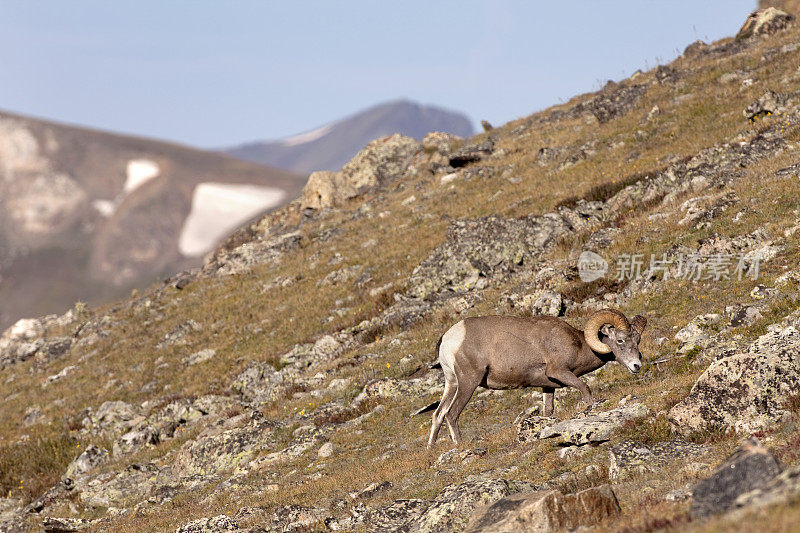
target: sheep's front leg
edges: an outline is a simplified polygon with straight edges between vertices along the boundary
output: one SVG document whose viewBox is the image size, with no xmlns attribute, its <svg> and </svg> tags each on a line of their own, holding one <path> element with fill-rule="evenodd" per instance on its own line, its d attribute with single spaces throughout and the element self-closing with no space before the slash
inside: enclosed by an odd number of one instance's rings
<svg viewBox="0 0 800 533">
<path fill-rule="evenodd" d="M 554 387 L 543 387 L 543 416 L 552 416 L 554 409 Z"/>
<path fill-rule="evenodd" d="M 558 381 L 567 386 L 577 389 L 582 394 L 582 400 L 590 406 L 594 403 L 594 400 L 591 392 L 588 386 L 580 379 L 567 369 L 558 370 L 547 376 Z"/>
</svg>

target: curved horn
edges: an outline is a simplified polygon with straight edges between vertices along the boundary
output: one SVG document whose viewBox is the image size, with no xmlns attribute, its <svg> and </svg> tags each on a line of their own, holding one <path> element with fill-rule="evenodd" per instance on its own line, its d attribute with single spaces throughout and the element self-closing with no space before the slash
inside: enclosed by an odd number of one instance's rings
<svg viewBox="0 0 800 533">
<path fill-rule="evenodd" d="M 647 319 L 642 315 L 636 315 L 631 319 L 630 324 L 633 329 L 640 335 L 642 334 L 645 328 L 647 323 Z"/>
<path fill-rule="evenodd" d="M 589 318 L 585 326 L 584 333 L 585 340 L 591 349 L 599 353 L 610 353 L 611 349 L 599 339 L 599 330 L 604 324 L 609 324 L 615 328 L 620 330 L 629 331 L 630 325 L 624 314 L 618 310 L 606 308 L 595 312 Z"/>
</svg>

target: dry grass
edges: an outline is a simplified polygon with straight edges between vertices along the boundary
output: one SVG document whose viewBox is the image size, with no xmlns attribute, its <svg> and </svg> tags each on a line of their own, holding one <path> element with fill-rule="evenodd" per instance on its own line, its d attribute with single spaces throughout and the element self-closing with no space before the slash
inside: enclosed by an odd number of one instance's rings
<svg viewBox="0 0 800 533">
<path fill-rule="evenodd" d="M 478 164 L 491 167 L 484 176 L 441 185 L 437 176 L 423 175 L 304 224 L 301 248 L 278 263 L 258 266 L 248 273 L 196 282 L 181 291 L 167 288 L 161 298 L 146 290 L 136 306 L 122 305 L 96 310 L 111 317 L 111 335 L 90 348 L 78 349 L 40 374 L 28 362 L 0 371 L 4 415 L 0 422 L 0 490 L 31 500 L 54 482 L 80 448 L 64 426 L 82 410 L 112 399 L 138 403 L 226 391 L 232 378 L 252 360 L 279 364 L 280 356 L 292 347 L 373 317 L 391 304 L 411 272 L 444 238 L 449 219 L 488 215 L 521 216 L 547 212 L 580 198 L 602 199 L 663 169 L 667 158 L 681 159 L 717 142 L 750 135 L 783 119 L 774 116 L 750 125 L 740 111 L 767 89 L 789 90 L 796 80 L 783 81 L 800 59 L 798 51 L 759 61 L 762 50 L 798 40 L 800 30 L 792 29 L 735 56 L 719 59 L 677 59 L 675 67 L 692 69 L 676 84 L 653 85 L 631 113 L 601 125 L 578 119 L 533 125 L 521 136 L 509 135 L 524 119 L 495 130 L 497 147 L 505 154 Z M 331 434 L 338 453 L 324 462 L 311 450 L 293 462 L 252 474 L 233 491 L 213 492 L 211 488 L 180 496 L 160 507 L 149 506 L 104 526 L 126 531 L 165 531 L 194 518 L 236 512 L 242 505 L 328 505 L 374 481 L 392 481 L 394 487 L 374 500 L 374 505 L 397 498 L 432 498 L 443 486 L 487 470 L 538 483 L 591 464 L 608 465 L 603 446 L 577 459 L 560 460 L 549 442 L 519 446 L 511 420 L 532 401 L 529 391 L 511 391 L 471 401 L 460 421 L 468 446 L 484 446 L 489 452 L 470 463 L 435 468 L 436 458 L 451 446 L 442 440 L 431 453 L 423 449 L 430 419 L 407 415 L 433 398 L 400 398 L 385 403 L 387 409 L 352 431 Z M 677 243 L 691 247 L 712 233 L 735 237 L 764 226 L 786 246 L 785 252 L 766 264 L 758 283 L 769 284 L 787 268 L 798 268 L 798 234 L 784 239 L 782 231 L 794 225 L 800 211 L 800 187 L 795 179 L 774 178 L 774 171 L 798 161 L 797 149 L 793 148 L 742 170 L 745 175 L 731 186 L 741 200 L 700 230 L 680 226 L 680 202 L 649 205 L 619 217 L 620 236 L 603 254 L 607 259 L 626 254 L 660 255 Z M 352 379 L 350 389 L 315 399 L 300 389 L 262 408 L 266 417 L 288 421 L 335 398 L 352 399 L 369 379 L 400 376 L 434 358 L 432 347 L 443 330 L 460 317 L 498 312 L 500 296 L 516 279 L 483 292 L 483 298 L 462 314 L 444 307 L 410 329 L 373 331 L 364 344 L 326 364 L 338 376 Z M 669 280 L 652 292 L 635 294 L 623 311 L 648 314 L 649 324 L 641 345 L 646 361 L 674 354 L 674 332 L 698 314 L 721 312 L 725 306 L 749 302 L 753 279 L 720 282 Z M 627 395 L 639 396 L 656 414 L 651 424 L 628 424 L 613 438 L 655 443 L 673 437 L 663 413 L 686 395 L 706 364 L 688 356 L 651 366 L 635 377 L 612 364 L 597 372 L 596 393 L 614 404 Z M 687 523 L 685 505 L 665 502 L 662 495 L 696 476 L 680 472 L 636 476 L 617 488 L 626 516 L 597 530 L 645 531 L 670 530 L 719 531 L 732 526 L 724 519 L 701 524 Z M 542 167 L 535 158 L 539 147 L 567 147 L 562 158 L 590 140 L 597 140 L 597 154 L 558 172 L 560 158 Z M 557 289 L 574 302 L 622 290 L 624 285 L 609 280 L 588 284 L 567 282 Z M 797 306 L 788 295 L 772 301 L 762 322 L 729 333 L 756 338 L 770 324 Z M 356 265 L 373 278 L 365 284 L 318 285 L 318 281 L 339 268 Z M 786 427 L 770 436 L 782 460 L 800 463 L 800 443 Z M 735 436 L 711 432 L 692 438 L 712 446 L 711 464 L 717 464 L 735 445 Z M 191 318 L 203 327 L 187 337 L 187 345 L 156 349 L 167 333 Z M 126 461 L 158 459 L 180 446 L 192 433 L 107 467 L 118 468 Z M 32 401 L 40 405 L 49 423 L 29 428 L 21 426 L 22 415 Z M 721 74 L 744 68 L 758 81 L 749 87 L 718 82 Z M 775 530 L 786 530 L 800 515 L 800 504 L 780 507 Z M 217 350 L 214 359 L 195 366 L 184 366 L 182 359 L 203 347 Z M 582 408 L 577 394 L 568 393 L 555 407 L 563 418 Z M 587 238 L 582 234 L 556 248 L 551 256 L 562 261 Z M 42 389 L 43 378 L 76 363 L 79 368 L 63 380 Z M 363 408 L 331 418 L 310 419 L 319 424 L 340 424 L 365 412 Z M 290 422 L 273 437 L 276 448 L 287 444 L 296 425 Z M 279 276 L 296 279 L 290 286 L 264 287 Z M 800 131 L 786 127 L 786 140 L 798 142 Z M 662 113 L 649 122 L 644 119 L 655 104 Z M 158 393 L 142 393 L 143 385 L 154 382 Z M 356 355 L 375 354 L 363 364 L 354 364 Z M 26 433 L 31 437 L 24 446 L 10 444 Z M 320 231 L 337 229 L 331 238 L 320 241 Z M 369 290 L 389 284 L 390 288 L 374 297 Z M 667 215 L 656 223 L 647 218 L 656 211 Z M 399 364 L 408 354 L 414 354 L 413 364 Z M 735 223 L 732 217 L 746 206 L 748 210 Z M 268 490 L 278 479 L 282 489 Z M 636 84 L 653 78 L 647 72 Z M 746 519 L 761 519 L 754 510 Z"/>
</svg>

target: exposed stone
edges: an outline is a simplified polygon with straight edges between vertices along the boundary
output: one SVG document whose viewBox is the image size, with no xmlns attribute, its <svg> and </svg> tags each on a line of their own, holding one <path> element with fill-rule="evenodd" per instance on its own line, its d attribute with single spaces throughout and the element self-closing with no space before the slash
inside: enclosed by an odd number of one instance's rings
<svg viewBox="0 0 800 533">
<path fill-rule="evenodd" d="M 624 479 L 629 476 L 649 472 L 657 472 L 673 462 L 680 461 L 687 461 L 692 458 L 704 455 L 709 451 L 707 446 L 692 443 L 681 440 L 671 440 L 651 445 L 646 445 L 633 441 L 624 441 L 611 447 L 609 451 L 609 479 L 614 480 Z"/>
<path fill-rule="evenodd" d="M 701 374 L 688 396 L 669 411 L 669 421 L 677 431 L 687 434 L 697 431 L 732 428 L 738 431 L 752 432 L 768 427 L 786 413 L 785 402 L 790 395 L 795 394 L 800 386 L 800 364 L 797 357 L 800 352 L 800 335 L 797 317 L 793 316 L 782 325 L 777 325 L 750 345 L 746 352 L 725 357 L 714 362 Z"/>
<path fill-rule="evenodd" d="M 454 221 L 449 228 L 445 243 L 436 248 L 413 272 L 409 280 L 409 297 L 425 298 L 445 290 L 459 293 L 486 287 L 493 279 L 521 269 L 532 269 L 538 257 L 555 243 L 556 239 L 572 230 L 572 224 L 563 216 L 551 213 L 543 216 L 531 216 L 519 219 L 507 219 L 493 216 L 479 219 Z"/>
<path fill-rule="evenodd" d="M 457 168 L 462 167 L 468 164 L 479 161 L 490 155 L 494 149 L 494 143 L 490 140 L 464 146 L 450 156 L 449 161 L 450 166 Z"/>
<path fill-rule="evenodd" d="M 327 514 L 327 510 L 316 507 L 306 507 L 298 505 L 286 505 L 278 508 L 274 513 L 270 522 L 265 524 L 268 531 L 280 531 L 284 532 L 309 531 L 313 525 L 324 520 Z"/>
<path fill-rule="evenodd" d="M 303 235 L 298 231 L 280 233 L 245 243 L 231 250 L 220 250 L 207 261 L 203 268 L 203 272 L 207 274 L 227 275 L 243 273 L 248 271 L 256 265 L 268 263 L 277 263 L 288 253 L 299 247 Z"/>
<path fill-rule="evenodd" d="M 156 346 L 157 349 L 162 349 L 170 346 L 183 345 L 188 344 L 187 336 L 194 332 L 202 331 L 202 327 L 195 320 L 190 319 L 177 326 L 166 335 Z"/>
<path fill-rule="evenodd" d="M 22 418 L 22 422 L 24 426 L 30 426 L 37 423 L 43 419 L 44 415 L 42 410 L 40 406 L 36 405 L 32 405 L 27 407 Z"/>
<path fill-rule="evenodd" d="M 131 430 L 123 435 L 114 443 L 113 450 L 114 455 L 117 456 L 132 453 L 147 445 L 156 444 L 159 442 L 159 431 L 151 426 L 146 426 L 140 429 Z"/>
<path fill-rule="evenodd" d="M 767 7 L 767 8 L 754 11 L 748 17 L 736 36 L 737 41 L 743 39 L 756 35 L 765 35 L 774 33 L 788 27 L 794 19 L 794 16 L 774 7 Z"/>
<path fill-rule="evenodd" d="M 120 401 L 106 401 L 95 411 L 90 413 L 88 419 L 84 421 L 84 428 L 89 428 L 99 432 L 106 432 L 123 433 L 128 431 L 137 421 L 142 420 L 140 409 L 130 404 Z"/>
<path fill-rule="evenodd" d="M 646 93 L 647 89 L 646 85 L 632 85 L 630 86 L 621 86 L 609 91 L 604 90 L 585 105 L 586 110 L 593 114 L 601 124 L 620 116 L 624 115 L 635 107 L 641 97 Z"/>
<path fill-rule="evenodd" d="M 756 101 L 747 106 L 743 111 L 743 116 L 751 121 L 774 114 L 784 112 L 789 102 L 789 95 L 776 93 L 772 90 L 768 90 Z"/>
<path fill-rule="evenodd" d="M 396 180 L 405 173 L 414 155 L 422 150 L 422 145 L 410 137 L 395 134 L 391 136 L 373 141 L 362 150 L 338 172 L 314 172 L 302 192 L 301 208 L 319 209 L 336 206 L 346 200 L 360 195 L 378 186 L 384 186 Z"/>
<path fill-rule="evenodd" d="M 183 359 L 184 364 L 188 366 L 196 365 L 202 363 L 211 359 L 216 355 L 216 351 L 213 349 L 204 349 L 190 355 Z"/>
<path fill-rule="evenodd" d="M 717 468 L 710 477 L 699 482 L 693 490 L 690 511 L 691 515 L 695 518 L 703 517 L 728 510 L 741 495 L 763 487 L 783 470 L 779 462 L 767 449 L 760 445 L 757 439 L 752 438 L 745 441 L 739 449 Z"/>
<path fill-rule="evenodd" d="M 758 488 L 738 496 L 734 504 L 735 507 L 758 506 L 768 506 L 782 504 L 791 501 L 795 501 L 800 493 L 800 467 L 795 466 L 785 470 Z"/>
<path fill-rule="evenodd" d="M 428 151 L 435 150 L 443 154 L 449 154 L 452 150 L 454 146 L 462 140 L 460 137 L 449 133 L 439 132 L 430 132 L 423 138 L 422 143 L 423 148 Z"/>
<path fill-rule="evenodd" d="M 641 403 L 633 403 L 610 410 L 593 414 L 581 413 L 574 418 L 561 421 L 550 417 L 531 416 L 520 419 L 517 424 L 519 442 L 549 438 L 557 438 L 560 443 L 568 445 L 583 445 L 608 441 L 615 430 L 627 421 L 646 416 L 650 413 L 649 409 Z"/>
<path fill-rule="evenodd" d="M 621 514 L 621 509 L 612 488 L 608 485 L 593 487 L 574 494 L 563 494 L 559 491 L 555 490 L 518 494 L 505 497 L 476 513 L 468 525 L 466 532 L 473 533 L 514 533 L 520 531 L 553 532 L 565 529 L 573 530 L 585 526 L 593 526 L 606 519 L 615 517 Z"/>
<path fill-rule="evenodd" d="M 66 533 L 76 531 L 80 531 L 88 529 L 92 524 L 92 522 L 88 520 L 79 518 L 66 518 L 44 517 L 42 521 L 42 527 L 46 533 Z"/>
<path fill-rule="evenodd" d="M 335 452 L 336 448 L 331 442 L 327 442 L 321 446 L 317 453 L 320 458 L 327 458 L 331 456 Z"/>
<path fill-rule="evenodd" d="M 210 518 L 204 518 L 192 521 L 176 529 L 174 533 L 218 533 L 230 531 L 242 531 L 229 516 L 223 514 Z"/>
<path fill-rule="evenodd" d="M 93 469 L 105 463 L 109 460 L 109 453 L 106 449 L 90 444 L 78 457 L 69 464 L 65 472 L 64 477 L 70 478 L 74 479 L 87 473 Z"/>
<path fill-rule="evenodd" d="M 530 489 L 531 485 L 526 482 L 521 482 L 497 479 L 469 481 L 445 487 L 418 518 L 405 525 L 402 529 L 410 533 L 426 533 L 463 530 L 476 508 L 482 505 L 491 504 L 510 494 Z"/>
</svg>

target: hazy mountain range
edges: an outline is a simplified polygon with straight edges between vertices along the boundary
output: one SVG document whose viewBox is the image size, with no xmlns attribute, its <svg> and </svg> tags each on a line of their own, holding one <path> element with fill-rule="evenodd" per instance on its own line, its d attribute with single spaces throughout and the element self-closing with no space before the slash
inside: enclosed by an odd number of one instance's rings
<svg viewBox="0 0 800 533">
<path fill-rule="evenodd" d="M 421 140 L 429 131 L 442 131 L 469 138 L 474 133 L 471 121 L 463 114 L 432 106 L 424 106 L 404 99 L 375 106 L 340 120 L 303 133 L 280 140 L 248 143 L 224 150 L 235 157 L 300 173 L 307 174 L 317 170 L 338 170 L 362 148 L 374 139 L 398 133 Z"/>
</svg>

